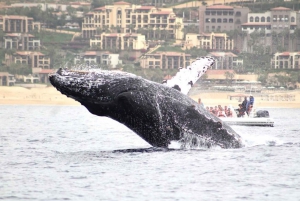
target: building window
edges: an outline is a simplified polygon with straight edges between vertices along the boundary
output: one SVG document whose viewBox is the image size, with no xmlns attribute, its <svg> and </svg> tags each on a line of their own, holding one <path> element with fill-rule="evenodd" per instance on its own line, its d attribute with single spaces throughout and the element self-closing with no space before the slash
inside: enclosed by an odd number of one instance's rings
<svg viewBox="0 0 300 201">
<path fill-rule="evenodd" d="M 291 17 L 291 22 L 295 22 L 295 17 Z"/>
<path fill-rule="evenodd" d="M 261 17 L 261 22 L 265 22 L 265 17 Z"/>
<path fill-rule="evenodd" d="M 250 17 L 250 22 L 253 22 L 253 17 Z"/>
<path fill-rule="evenodd" d="M 287 22 L 289 21 L 289 19 L 288 15 L 285 15 L 285 17 L 284 21 Z"/>
<path fill-rule="evenodd" d="M 225 17 L 223 20 L 223 23 L 227 23 L 227 19 Z"/>
<path fill-rule="evenodd" d="M 273 15 L 273 22 L 277 22 L 277 15 Z"/>
<path fill-rule="evenodd" d="M 267 17 L 267 22 L 270 22 L 270 17 Z"/>
<path fill-rule="evenodd" d="M 206 20 L 206 23 L 209 23 L 211 21 L 210 18 L 206 18 L 205 22 Z"/>
<path fill-rule="evenodd" d="M 222 21 L 221 17 L 220 19 L 219 17 L 217 20 L 217 23 L 221 23 Z"/>
<path fill-rule="evenodd" d="M 259 22 L 259 17 L 255 17 L 255 22 Z"/>
<path fill-rule="evenodd" d="M 213 17 L 211 20 L 212 23 L 215 23 L 216 21 L 215 17 L 214 19 Z"/>
</svg>

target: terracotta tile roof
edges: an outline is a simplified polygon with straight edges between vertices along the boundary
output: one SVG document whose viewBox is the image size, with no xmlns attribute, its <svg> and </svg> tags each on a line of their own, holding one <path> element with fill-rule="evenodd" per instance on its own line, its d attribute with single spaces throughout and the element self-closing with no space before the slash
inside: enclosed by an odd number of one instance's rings
<svg viewBox="0 0 300 201">
<path fill-rule="evenodd" d="M 53 69 L 40 69 L 42 70 L 38 73 L 41 74 L 48 74 L 53 73 L 56 71 Z"/>
<path fill-rule="evenodd" d="M 164 78 L 164 80 L 169 80 L 173 77 L 170 75 L 166 75 Z"/>
<path fill-rule="evenodd" d="M 0 77 L 3 76 L 8 76 L 11 75 L 7 72 L 0 72 Z"/>
<path fill-rule="evenodd" d="M 104 5 L 103 7 L 100 7 L 93 9 L 97 11 L 98 10 L 105 10 L 105 9 Z"/>
<path fill-rule="evenodd" d="M 7 15 L 7 18 L 10 19 L 23 19 L 27 17 L 25 16 L 11 15 L 10 15 Z"/>
<path fill-rule="evenodd" d="M 201 33 L 200 36 L 211 36 L 211 34 L 209 33 Z"/>
<path fill-rule="evenodd" d="M 88 51 L 83 54 L 86 56 L 96 56 L 98 54 L 94 51 Z"/>
<path fill-rule="evenodd" d="M 138 8 L 135 9 L 138 10 L 149 10 L 155 7 L 152 6 L 142 6 Z"/>
<path fill-rule="evenodd" d="M 77 5 L 86 6 L 90 6 L 91 4 L 92 3 L 82 2 L 71 2 L 68 4 L 73 5 Z"/>
<path fill-rule="evenodd" d="M 119 1 L 121 2 L 115 2 L 114 5 L 132 5 L 130 3 L 123 1 Z"/>
<path fill-rule="evenodd" d="M 150 13 L 153 15 L 167 15 L 173 12 L 171 11 L 158 11 L 160 12 Z"/>
<path fill-rule="evenodd" d="M 206 74 L 211 75 L 224 75 L 226 71 L 227 72 L 233 73 L 236 71 L 232 70 L 228 69 L 229 70 L 214 70 L 210 69 L 208 70 L 207 70 Z"/>
<path fill-rule="evenodd" d="M 31 55 L 45 56 L 43 53 L 39 52 L 25 52 L 27 51 L 23 52 L 18 52 L 20 51 L 16 52 L 16 54 L 26 56 L 26 55 L 30 55 L 33 54 Z"/>
<path fill-rule="evenodd" d="M 110 34 L 104 35 L 107 37 L 117 37 L 119 35 L 115 33 Z"/>
<path fill-rule="evenodd" d="M 277 7 L 270 9 L 273 11 L 287 11 L 292 10 L 290 8 L 282 7 Z"/>
<path fill-rule="evenodd" d="M 128 34 L 124 35 L 124 37 L 137 36 L 141 35 L 139 34 L 131 33 L 133 34 Z"/>
<path fill-rule="evenodd" d="M 189 54 L 187 54 L 179 52 L 156 52 L 160 54 L 160 55 L 173 56 L 192 56 Z"/>
<path fill-rule="evenodd" d="M 223 33 L 214 33 L 213 35 L 216 37 L 224 37 L 225 34 Z"/>
<path fill-rule="evenodd" d="M 6 36 L 17 37 L 21 35 L 18 33 L 8 33 L 4 35 Z"/>
<path fill-rule="evenodd" d="M 5 36 L 16 37 L 18 37 L 22 35 L 23 34 L 17 33 L 9 33 L 5 34 Z M 24 36 L 32 37 L 36 37 L 30 34 L 28 34 Z"/>
<path fill-rule="evenodd" d="M 290 52 L 284 52 L 279 55 L 281 56 L 289 56 L 290 54 Z"/>
<path fill-rule="evenodd" d="M 209 54 L 213 56 L 220 57 L 228 56 L 237 57 L 237 55 L 236 55 L 231 52 L 210 52 Z"/>
<path fill-rule="evenodd" d="M 213 6 L 209 6 L 205 9 L 208 9 L 211 10 L 209 9 L 214 10 L 233 10 L 233 7 L 224 5 L 211 5 Z"/>
</svg>

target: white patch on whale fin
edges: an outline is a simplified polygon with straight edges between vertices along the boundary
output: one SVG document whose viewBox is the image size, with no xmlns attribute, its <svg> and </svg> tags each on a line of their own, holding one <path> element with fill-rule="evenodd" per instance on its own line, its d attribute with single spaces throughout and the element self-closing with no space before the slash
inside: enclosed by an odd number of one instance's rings
<svg viewBox="0 0 300 201">
<path fill-rule="evenodd" d="M 169 80 L 165 82 L 166 85 L 170 87 L 178 86 L 183 94 L 187 95 L 189 91 L 192 87 L 202 75 L 206 73 L 206 72 L 210 67 L 214 65 L 215 61 L 215 59 L 211 57 L 207 56 L 205 57 L 200 57 L 189 66 L 186 67 L 188 68 L 180 68 L 179 72 L 173 77 Z"/>
</svg>

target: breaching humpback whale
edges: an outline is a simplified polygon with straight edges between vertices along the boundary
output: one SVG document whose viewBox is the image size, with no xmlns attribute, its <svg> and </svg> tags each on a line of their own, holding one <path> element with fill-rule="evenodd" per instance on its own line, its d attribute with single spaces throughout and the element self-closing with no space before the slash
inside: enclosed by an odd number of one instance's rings
<svg viewBox="0 0 300 201">
<path fill-rule="evenodd" d="M 103 70 L 95 71 L 74 71 L 60 68 L 56 73 L 49 75 L 50 82 L 59 91 L 69 97 L 74 99 L 79 102 L 88 109 L 88 111 L 95 115 L 109 117 L 125 125 L 154 147 L 166 147 L 173 141 L 178 141 L 184 143 L 188 142 L 196 145 L 215 146 L 219 146 L 223 148 L 238 148 L 242 146 L 241 138 L 237 133 L 219 119 L 211 114 L 189 97 L 178 90 L 173 88 L 173 83 L 169 84 L 162 84 L 150 81 L 136 75 L 120 71 L 107 71 Z"/>
</svg>

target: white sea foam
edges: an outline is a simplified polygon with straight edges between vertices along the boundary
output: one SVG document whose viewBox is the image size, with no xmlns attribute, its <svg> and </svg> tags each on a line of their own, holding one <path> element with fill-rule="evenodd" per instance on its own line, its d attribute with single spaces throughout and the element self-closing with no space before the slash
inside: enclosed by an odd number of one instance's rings
<svg viewBox="0 0 300 201">
<path fill-rule="evenodd" d="M 243 143 L 245 146 L 246 147 L 250 147 L 262 145 L 273 146 L 280 145 L 284 143 L 285 142 L 283 142 L 277 138 L 276 137 L 265 134 L 253 135 L 253 133 L 243 133 L 239 134 L 241 135 L 243 142 Z"/>
</svg>

